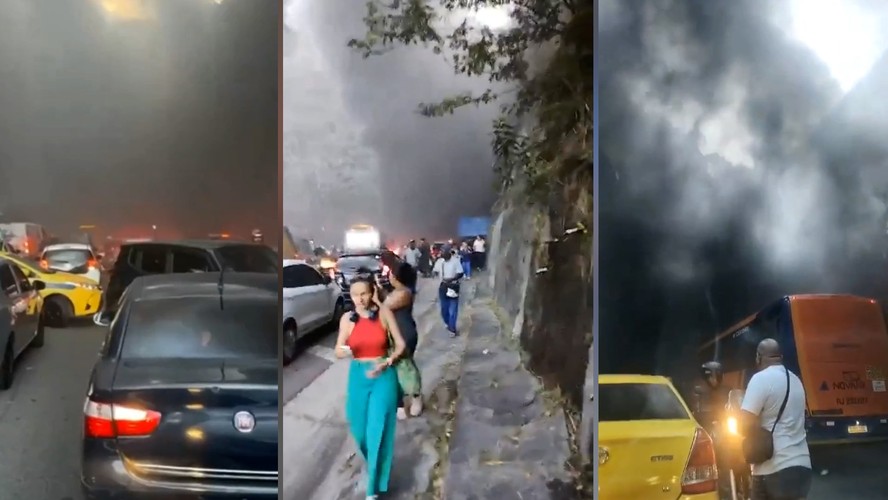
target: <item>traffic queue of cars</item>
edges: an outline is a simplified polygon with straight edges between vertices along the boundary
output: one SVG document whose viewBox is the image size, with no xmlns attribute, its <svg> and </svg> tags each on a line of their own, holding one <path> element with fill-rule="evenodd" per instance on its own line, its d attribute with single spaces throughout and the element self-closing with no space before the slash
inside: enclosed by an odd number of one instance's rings
<svg viewBox="0 0 888 500">
<path fill-rule="evenodd" d="M 84 406 L 81 483 L 86 499 L 180 497 L 217 498 L 278 498 L 278 331 L 275 324 L 278 316 L 278 255 L 269 247 L 258 244 L 213 240 L 203 241 L 142 242 L 124 245 L 110 275 L 102 312 L 93 316 L 96 323 L 109 331 L 90 378 Z"/>
<path fill-rule="evenodd" d="M 288 365 L 294 361 L 298 353 L 298 343 L 301 338 L 323 329 L 334 329 L 343 313 L 353 307 L 349 291 L 350 282 L 361 273 L 371 276 L 384 287 L 389 286 L 390 269 L 399 259 L 395 253 L 384 248 L 374 251 L 344 253 L 340 255 L 333 265 L 314 264 L 305 260 L 283 260 L 283 364 Z"/>
<path fill-rule="evenodd" d="M 86 499 L 198 496 L 202 498 L 222 495 L 234 498 L 278 498 L 278 337 L 275 326 L 278 307 L 278 255 L 264 245 L 226 241 L 152 241 L 124 245 L 110 273 L 105 294 L 91 272 L 98 260 L 90 247 L 76 244 L 46 246 L 37 262 L 19 253 L 0 253 L 0 325 L 9 325 L 0 329 L 0 391 L 12 387 L 16 361 L 27 348 L 45 345 L 45 326 L 64 326 L 77 317 L 89 316 L 108 333 L 90 377 L 83 409 L 81 486 Z"/>
<path fill-rule="evenodd" d="M 45 344 L 45 327 L 66 327 L 72 319 L 93 315 L 99 308 L 101 301 L 101 288 L 98 282 L 76 273 L 59 271 L 50 266 L 44 265 L 8 248 L 0 253 L 0 308 L 0 325 L 9 325 L 0 329 L 0 345 L 3 349 L 0 359 L 0 390 L 6 390 L 12 387 L 15 374 L 16 362 L 28 347 L 40 348 Z"/>
</svg>

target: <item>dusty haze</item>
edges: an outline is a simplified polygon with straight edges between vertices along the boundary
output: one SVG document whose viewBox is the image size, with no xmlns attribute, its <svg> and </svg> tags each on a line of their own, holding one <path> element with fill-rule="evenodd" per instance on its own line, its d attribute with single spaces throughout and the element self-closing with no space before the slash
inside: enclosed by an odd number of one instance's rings
<svg viewBox="0 0 888 500">
<path fill-rule="evenodd" d="M 272 1 L 251 2 L 199 0 L 108 0 L 104 2 L 80 0 L 3 0 L 0 21 L 0 104 L 0 210 L 5 218 L 41 222 L 60 235 L 69 234 L 81 224 L 94 224 L 104 231 L 144 235 L 157 223 L 159 236 L 199 235 L 221 231 L 248 234 L 251 227 L 263 227 L 268 235 L 277 228 L 277 35 L 278 5 Z M 103 9 L 102 4 L 118 9 L 114 15 Z"/>
</svg>

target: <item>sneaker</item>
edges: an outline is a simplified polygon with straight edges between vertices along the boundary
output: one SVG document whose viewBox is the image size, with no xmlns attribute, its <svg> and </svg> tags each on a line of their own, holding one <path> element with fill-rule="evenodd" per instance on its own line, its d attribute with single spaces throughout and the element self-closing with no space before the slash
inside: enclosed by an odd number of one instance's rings
<svg viewBox="0 0 888 500">
<path fill-rule="evenodd" d="M 407 418 L 407 414 L 404 407 L 399 407 L 397 410 L 397 419 L 400 420 L 406 420 Z"/>
<path fill-rule="evenodd" d="M 423 410 L 423 404 L 421 395 L 418 395 L 411 398 L 411 402 L 409 410 L 411 416 L 416 417 L 420 416 Z"/>
<path fill-rule="evenodd" d="M 449 334 L 450 338 L 454 338 L 457 337 L 457 332 L 452 330 L 449 330 Z"/>
</svg>

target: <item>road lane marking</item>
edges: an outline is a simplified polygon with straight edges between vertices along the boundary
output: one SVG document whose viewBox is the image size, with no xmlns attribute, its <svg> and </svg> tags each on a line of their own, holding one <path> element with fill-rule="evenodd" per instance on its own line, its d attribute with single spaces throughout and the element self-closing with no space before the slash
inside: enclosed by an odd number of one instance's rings
<svg viewBox="0 0 888 500">
<path fill-rule="evenodd" d="M 344 428 L 348 427 L 348 422 L 346 420 L 342 419 L 325 418 L 321 419 L 308 415 L 302 414 L 290 414 L 286 416 L 292 419 L 305 421 L 325 427 Z"/>
<path fill-rule="evenodd" d="M 337 360 L 334 349 L 326 346 L 320 345 L 315 345 L 308 348 L 306 352 L 313 355 L 330 362 L 336 362 Z"/>
</svg>

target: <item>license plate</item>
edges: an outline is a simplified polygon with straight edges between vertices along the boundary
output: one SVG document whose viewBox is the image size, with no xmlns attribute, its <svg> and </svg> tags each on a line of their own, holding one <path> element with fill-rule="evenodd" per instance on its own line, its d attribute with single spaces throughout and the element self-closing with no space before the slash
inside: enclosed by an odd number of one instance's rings
<svg viewBox="0 0 888 500">
<path fill-rule="evenodd" d="M 852 425 L 848 426 L 848 433 L 851 434 L 863 434 L 868 432 L 868 427 L 865 425 Z"/>
</svg>

